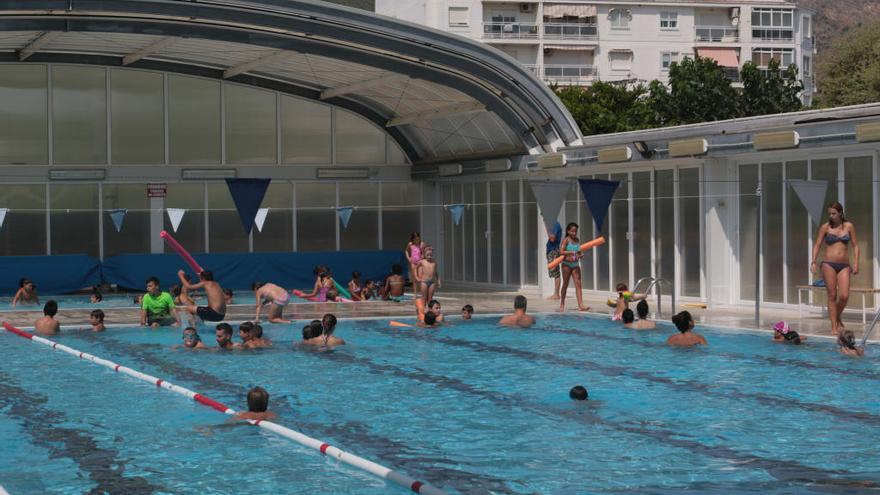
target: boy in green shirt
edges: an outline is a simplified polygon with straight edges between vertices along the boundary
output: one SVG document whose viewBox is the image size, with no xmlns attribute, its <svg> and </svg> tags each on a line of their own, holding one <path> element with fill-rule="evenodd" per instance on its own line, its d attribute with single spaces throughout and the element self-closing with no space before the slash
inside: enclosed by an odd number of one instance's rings
<svg viewBox="0 0 880 495">
<path fill-rule="evenodd" d="M 150 277 L 147 281 L 146 285 L 147 291 L 142 300 L 141 325 L 156 328 L 163 326 L 180 325 L 180 321 L 176 311 L 172 297 L 168 292 L 161 291 L 159 280 L 155 277 Z"/>
</svg>

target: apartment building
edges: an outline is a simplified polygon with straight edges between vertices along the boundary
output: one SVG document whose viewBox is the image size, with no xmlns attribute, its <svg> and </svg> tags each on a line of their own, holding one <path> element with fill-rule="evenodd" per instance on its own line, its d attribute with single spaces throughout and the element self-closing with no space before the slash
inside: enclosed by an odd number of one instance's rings
<svg viewBox="0 0 880 495">
<path fill-rule="evenodd" d="M 717 60 L 734 82 L 738 82 L 740 69 L 745 62 L 751 61 L 765 68 L 774 57 L 784 66 L 795 63 L 805 84 L 804 103 L 810 104 L 814 87 L 813 76 L 813 59 L 815 52 L 812 24 L 814 13 L 786 0 L 719 0 L 711 1 L 677 0 L 534 1 L 462 0 L 375 0 L 377 13 L 458 34 L 489 44 L 511 56 L 551 85 L 587 85 L 596 80 L 646 82 L 656 79 L 666 80 L 671 63 L 696 54 Z"/>
</svg>

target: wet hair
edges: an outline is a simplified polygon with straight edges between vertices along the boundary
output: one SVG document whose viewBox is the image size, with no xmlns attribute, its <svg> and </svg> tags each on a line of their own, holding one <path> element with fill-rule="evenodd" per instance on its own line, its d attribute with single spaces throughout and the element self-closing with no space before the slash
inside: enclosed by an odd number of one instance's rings
<svg viewBox="0 0 880 495">
<path fill-rule="evenodd" d="M 22 288 L 27 284 L 32 282 L 30 279 L 26 278 L 21 278 L 19 282 L 20 288 Z"/>
<path fill-rule="evenodd" d="M 95 302 L 100 302 L 103 300 L 103 296 L 101 292 L 96 287 L 93 291 L 93 297 L 95 297 Z"/>
<path fill-rule="evenodd" d="M 183 288 L 181 284 L 175 284 L 171 286 L 171 293 L 174 297 L 178 297 L 181 293 Z"/>
<path fill-rule="evenodd" d="M 319 321 L 317 325 L 315 325 L 314 322 L 310 324 L 303 327 L 302 332 L 302 336 L 303 340 L 309 340 L 316 337 L 320 336 L 322 332 Z"/>
<path fill-rule="evenodd" d="M 797 344 L 801 344 L 801 339 L 799 335 L 796 331 L 790 330 L 790 331 L 784 334 L 784 338 L 787 343 Z"/>
<path fill-rule="evenodd" d="M 415 231 L 410 234 L 410 242 L 412 242 L 417 238 L 421 239 L 421 237 L 420 232 L 416 231 Z"/>
<path fill-rule="evenodd" d="M 155 276 L 151 276 L 147 278 L 145 284 L 153 283 L 157 286 L 160 286 L 160 282 L 158 278 Z"/>
<path fill-rule="evenodd" d="M 264 412 L 268 409 L 269 395 L 267 391 L 261 387 L 258 386 L 251 389 L 247 395 L 248 412 Z"/>
<path fill-rule="evenodd" d="M 672 317 L 672 321 L 675 325 L 678 330 L 683 333 L 687 332 L 690 328 L 690 324 L 693 320 L 692 315 L 687 311 L 682 311 Z"/>
<path fill-rule="evenodd" d="M 643 320 L 647 319 L 649 311 L 649 306 L 646 300 L 642 299 L 637 303 L 636 308 L 636 312 L 639 318 Z"/>
<path fill-rule="evenodd" d="M 628 308 L 627 308 L 622 312 L 621 317 L 624 324 L 629 324 L 633 323 L 635 318 L 632 310 Z"/>
<path fill-rule="evenodd" d="M 332 334 L 333 330 L 334 330 L 337 323 L 337 318 L 332 314 L 324 314 L 320 323 L 322 325 L 323 331 L 322 333 L 328 335 Z"/>
<path fill-rule="evenodd" d="M 424 321 L 425 325 L 430 326 L 432 326 L 436 324 L 437 320 L 437 316 L 434 312 L 429 311 L 424 314 Z"/>
<path fill-rule="evenodd" d="M 53 317 L 57 314 L 58 310 L 58 303 L 54 300 L 48 300 L 44 306 L 43 311 L 44 315 L 48 316 Z"/>
<path fill-rule="evenodd" d="M 263 327 L 259 324 L 258 323 L 254 323 L 253 328 L 253 332 L 252 332 L 255 338 L 262 338 L 263 332 Z"/>
<path fill-rule="evenodd" d="M 231 337 L 233 333 L 233 329 L 232 326 L 227 323 L 221 323 L 216 326 L 216 330 L 218 330 L 222 331 L 224 335 L 229 336 Z"/>
<path fill-rule="evenodd" d="M 428 308 L 431 308 L 435 306 L 441 306 L 438 300 L 434 299 L 431 299 L 428 304 Z"/>
<path fill-rule="evenodd" d="M 336 301 L 339 295 L 338 291 L 334 289 L 330 289 L 327 293 L 326 296 L 328 300 L 332 301 Z"/>
<path fill-rule="evenodd" d="M 393 264 L 391 270 L 392 270 L 392 274 L 397 275 L 401 275 L 403 271 L 403 267 L 399 264 Z"/>
<path fill-rule="evenodd" d="M 201 341 L 201 337 L 199 335 L 197 331 L 194 327 L 189 326 L 184 329 L 182 333 L 182 338 L 185 343 L 187 333 L 191 333 L 193 338 L 192 337 L 193 343 L 193 348 L 199 342 Z"/>
<path fill-rule="evenodd" d="M 211 271 L 205 270 L 199 274 L 200 279 L 204 281 L 213 281 L 214 279 L 213 274 Z"/>
<path fill-rule="evenodd" d="M 358 271 L 353 271 L 351 277 L 352 275 L 352 279 L 357 280 L 359 280 L 361 276 L 361 273 Z"/>
<path fill-rule="evenodd" d="M 589 398 L 588 392 L 586 388 L 580 385 L 576 385 L 570 390 L 569 395 L 571 399 L 578 400 L 585 400 Z"/>
<path fill-rule="evenodd" d="M 251 285 L 251 290 L 254 291 L 258 290 L 261 287 L 266 284 L 263 282 L 253 282 Z"/>
<path fill-rule="evenodd" d="M 628 291 L 628 287 L 627 284 L 623 283 L 618 283 L 615 290 L 618 292 L 621 292 Z"/>
<path fill-rule="evenodd" d="M 103 311 L 99 309 L 98 309 L 91 311 L 90 316 L 95 318 L 99 320 L 97 321 L 103 322 L 105 317 L 105 315 Z"/>
<path fill-rule="evenodd" d="M 514 299 L 514 309 L 519 309 L 526 310 L 527 308 L 527 300 L 525 296 L 521 295 L 517 295 Z"/>
<path fill-rule="evenodd" d="M 474 311 L 473 305 L 467 304 L 462 307 L 462 311 L 468 312 L 469 313 L 473 313 Z"/>
<path fill-rule="evenodd" d="M 857 349 L 856 348 L 856 344 L 855 335 L 852 330 L 845 330 L 838 338 L 838 344 L 842 347 L 853 350 Z"/>
<path fill-rule="evenodd" d="M 224 294 L 229 297 L 233 297 L 233 292 L 231 289 L 227 288 L 225 289 L 224 290 Z"/>
<path fill-rule="evenodd" d="M 254 324 L 251 322 L 247 321 L 240 324 L 239 329 L 240 332 L 248 333 L 249 334 L 253 333 L 254 328 Z"/>
<path fill-rule="evenodd" d="M 841 224 L 842 224 L 847 221 L 844 215 L 844 211 L 843 206 L 837 201 L 833 201 L 828 207 L 828 208 L 836 210 L 839 214 L 840 216 L 840 220 Z"/>
</svg>

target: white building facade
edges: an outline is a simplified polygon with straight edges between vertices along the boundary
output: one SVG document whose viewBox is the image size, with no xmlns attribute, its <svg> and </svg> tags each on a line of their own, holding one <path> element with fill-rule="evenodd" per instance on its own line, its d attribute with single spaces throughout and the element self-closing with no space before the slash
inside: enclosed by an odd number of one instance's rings
<svg viewBox="0 0 880 495">
<path fill-rule="evenodd" d="M 745 62 L 752 61 L 760 67 L 767 67 L 773 57 L 783 65 L 796 64 L 805 86 L 803 97 L 805 104 L 811 104 L 813 92 L 813 62 L 815 51 L 812 24 L 814 13 L 786 0 L 735 1 L 725 0 L 708 1 L 674 0 L 650 1 L 546 1 L 514 2 L 491 0 L 375 0 L 377 13 L 458 34 L 489 44 L 511 56 L 551 85 L 588 85 L 596 80 L 644 82 L 667 79 L 670 63 L 695 54 L 716 59 L 735 83 L 739 78 L 739 70 Z"/>
</svg>

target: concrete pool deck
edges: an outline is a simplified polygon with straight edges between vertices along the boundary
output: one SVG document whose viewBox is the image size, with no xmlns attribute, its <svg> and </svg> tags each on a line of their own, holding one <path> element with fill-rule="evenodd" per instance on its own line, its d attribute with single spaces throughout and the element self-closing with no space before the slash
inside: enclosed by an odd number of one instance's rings
<svg viewBox="0 0 880 495">
<path fill-rule="evenodd" d="M 809 306 L 809 310 L 799 317 L 797 309 L 762 308 L 760 325 L 755 325 L 754 306 L 727 306 L 705 309 L 688 307 L 683 309 L 680 303 L 677 312 L 686 309 L 692 313 L 698 324 L 744 329 L 756 329 L 768 331 L 776 321 L 787 320 L 792 328 L 802 334 L 830 337 L 830 325 L 817 306 Z M 438 291 L 437 298 L 441 303 L 444 314 L 457 318 L 464 303 L 474 305 L 476 315 L 506 313 L 512 311 L 512 299 L 519 293 L 529 298 L 529 312 L 555 312 L 558 308 L 558 302 L 541 298 L 537 292 L 526 290 L 521 292 L 484 290 L 457 286 L 451 286 Z M 310 303 L 290 304 L 285 309 L 285 317 L 300 320 L 318 318 L 325 313 L 333 313 L 339 318 L 365 318 L 384 317 L 405 318 L 414 316 L 413 304 L 410 300 L 405 302 L 374 301 L 363 303 Z M 136 325 L 139 321 L 139 309 L 133 308 L 102 308 L 106 314 L 105 323 L 111 326 L 120 325 Z M 7 321 L 16 326 L 31 327 L 36 319 L 42 315 L 42 308 L 30 310 L 0 311 L 0 321 Z M 88 326 L 90 309 L 65 309 L 61 306 L 58 316 L 63 328 L 80 328 Z M 249 298 L 241 298 L 249 303 L 229 305 L 226 318 L 230 321 L 241 321 L 253 319 L 254 309 Z M 591 307 L 591 313 L 606 315 L 612 310 L 605 303 L 607 297 L 589 296 L 585 295 L 585 304 Z M 853 310 L 845 317 L 845 323 L 860 339 L 865 329 L 859 311 Z M 670 300 L 665 297 L 662 302 L 662 315 L 657 319 L 668 322 L 671 315 Z M 576 313 L 576 303 L 570 291 L 567 303 L 567 313 Z M 656 299 L 652 297 L 649 301 L 652 313 L 656 310 Z M 875 333 L 871 341 L 878 341 L 880 333 Z"/>
</svg>

